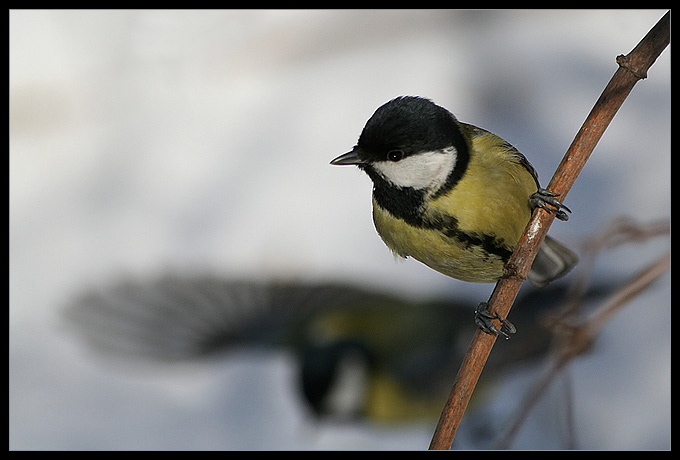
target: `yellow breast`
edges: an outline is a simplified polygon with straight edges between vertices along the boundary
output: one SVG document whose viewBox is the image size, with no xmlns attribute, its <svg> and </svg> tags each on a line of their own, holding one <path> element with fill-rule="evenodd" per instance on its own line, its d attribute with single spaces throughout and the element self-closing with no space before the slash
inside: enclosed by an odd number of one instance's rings
<svg viewBox="0 0 680 460">
<path fill-rule="evenodd" d="M 392 251 L 403 257 L 410 256 L 446 275 L 469 282 L 496 282 L 503 272 L 503 266 L 522 234 L 531 215 L 529 196 L 537 191 L 537 184 L 532 174 L 522 162 L 523 158 L 517 151 L 499 137 L 466 124 L 471 142 L 470 159 L 465 175 L 450 191 L 427 202 L 423 217 L 434 220 L 444 220 L 450 228 L 444 231 L 408 225 L 373 202 L 373 218 L 378 233 Z"/>
</svg>

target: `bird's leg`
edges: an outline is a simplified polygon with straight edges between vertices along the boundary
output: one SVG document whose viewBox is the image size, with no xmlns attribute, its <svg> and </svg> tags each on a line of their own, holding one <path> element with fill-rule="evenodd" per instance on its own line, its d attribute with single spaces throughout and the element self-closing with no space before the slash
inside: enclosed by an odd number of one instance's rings
<svg viewBox="0 0 680 460">
<path fill-rule="evenodd" d="M 539 188 L 538 191 L 531 195 L 529 200 L 532 210 L 539 207 L 556 215 L 555 217 L 563 221 L 567 221 L 569 217 L 562 209 L 566 210 L 568 212 L 572 211 L 555 198 L 560 195 L 545 189 Z"/>
<path fill-rule="evenodd" d="M 491 314 L 488 309 L 488 304 L 485 302 L 481 302 L 475 311 L 475 324 L 484 332 L 494 335 L 502 335 L 509 339 L 511 334 L 515 334 L 516 330 L 515 326 L 508 320 L 499 316 L 498 314 Z M 500 330 L 492 322 L 493 319 L 499 320 L 501 324 Z"/>
</svg>

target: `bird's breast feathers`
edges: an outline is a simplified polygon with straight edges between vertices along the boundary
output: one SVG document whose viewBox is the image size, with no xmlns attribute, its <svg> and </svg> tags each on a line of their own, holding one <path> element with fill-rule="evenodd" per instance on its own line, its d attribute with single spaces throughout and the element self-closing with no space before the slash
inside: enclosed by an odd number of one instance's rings
<svg viewBox="0 0 680 460">
<path fill-rule="evenodd" d="M 529 196 L 538 189 L 534 175 L 522 162 L 523 157 L 509 145 L 510 151 L 500 148 L 487 148 L 480 152 L 474 138 L 469 163 L 462 178 L 451 190 L 423 203 L 420 213 L 421 219 L 420 225 L 409 225 L 383 208 L 374 199 L 373 206 L 373 216 L 376 229 L 385 243 L 394 253 L 404 257 L 410 256 L 440 272 L 465 281 L 482 282 L 494 282 L 501 276 L 504 265 L 522 234 L 531 215 Z"/>
</svg>

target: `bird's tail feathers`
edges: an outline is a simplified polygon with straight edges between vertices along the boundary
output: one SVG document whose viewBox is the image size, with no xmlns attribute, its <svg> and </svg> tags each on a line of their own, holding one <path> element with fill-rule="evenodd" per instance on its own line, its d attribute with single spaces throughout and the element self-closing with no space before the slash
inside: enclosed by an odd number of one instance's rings
<svg viewBox="0 0 680 460">
<path fill-rule="evenodd" d="M 549 236 L 546 236 L 532 265 L 528 277 L 536 286 L 543 286 L 555 279 L 562 277 L 572 269 L 578 262 L 578 256 L 572 251 Z"/>
</svg>

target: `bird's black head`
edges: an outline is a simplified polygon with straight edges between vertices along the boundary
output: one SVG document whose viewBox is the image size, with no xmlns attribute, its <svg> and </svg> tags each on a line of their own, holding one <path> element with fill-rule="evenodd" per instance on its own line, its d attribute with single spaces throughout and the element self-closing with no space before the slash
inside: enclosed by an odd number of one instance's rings
<svg viewBox="0 0 680 460">
<path fill-rule="evenodd" d="M 379 205 L 393 214 L 414 223 L 426 197 L 435 197 L 452 188 L 462 177 L 466 171 L 470 155 L 469 144 L 453 114 L 427 99 L 413 96 L 403 96 L 394 99 L 379 107 L 367 122 L 355 147 L 349 152 L 333 160 L 332 165 L 355 165 L 366 172 L 374 184 L 373 195 Z"/>
<path fill-rule="evenodd" d="M 420 152 L 441 150 L 453 146 L 459 149 L 466 144 L 458 125 L 456 118 L 447 110 L 424 98 L 413 96 L 403 96 L 394 99 L 379 107 L 367 122 L 359 138 L 357 147 L 363 160 L 371 162 L 388 160 L 395 161 L 398 156 L 406 157 Z"/>
</svg>

